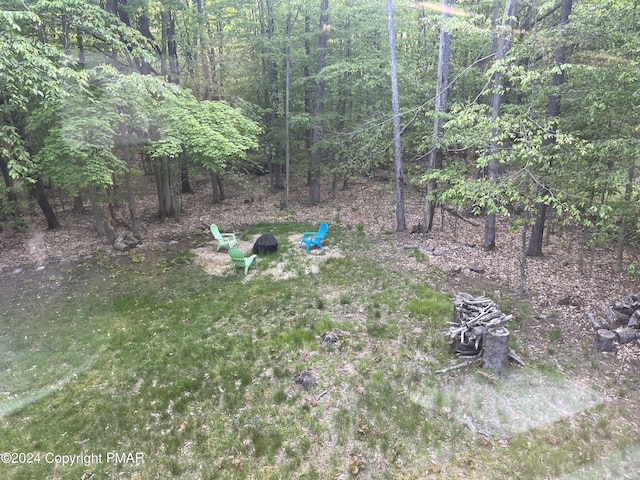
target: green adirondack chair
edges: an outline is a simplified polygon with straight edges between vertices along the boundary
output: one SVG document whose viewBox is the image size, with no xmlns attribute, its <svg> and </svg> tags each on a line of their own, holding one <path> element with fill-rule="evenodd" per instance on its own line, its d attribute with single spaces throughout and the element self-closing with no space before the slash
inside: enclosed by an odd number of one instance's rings
<svg viewBox="0 0 640 480">
<path fill-rule="evenodd" d="M 220 233 L 218 226 L 215 224 L 211 224 L 210 229 L 212 234 L 214 238 L 217 242 L 217 252 L 223 247 L 233 248 L 237 243 L 237 241 L 234 233 Z"/>
<path fill-rule="evenodd" d="M 237 248 L 230 248 L 228 252 L 229 257 L 232 259 L 234 267 L 234 272 L 237 267 L 244 268 L 246 276 L 251 265 L 253 264 L 257 272 L 257 261 L 254 265 L 253 261 L 257 258 L 257 254 L 254 254 L 248 257 L 245 257 L 243 252 Z"/>
</svg>

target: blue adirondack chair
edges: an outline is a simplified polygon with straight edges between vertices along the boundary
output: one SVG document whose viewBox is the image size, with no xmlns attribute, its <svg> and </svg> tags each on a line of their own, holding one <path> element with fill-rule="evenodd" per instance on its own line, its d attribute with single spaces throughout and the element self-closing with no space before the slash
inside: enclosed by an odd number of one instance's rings
<svg viewBox="0 0 640 480">
<path fill-rule="evenodd" d="M 234 272 L 237 267 L 244 267 L 246 276 L 250 267 L 253 263 L 256 258 L 257 258 L 257 254 L 254 254 L 248 257 L 245 257 L 243 252 L 237 248 L 230 248 L 228 252 L 229 256 L 233 262 L 234 268 Z M 257 272 L 257 261 L 254 265 Z"/>
<path fill-rule="evenodd" d="M 237 241 L 234 233 L 221 233 L 217 225 L 215 224 L 211 224 L 210 229 L 212 234 L 214 238 L 217 242 L 217 252 L 223 247 L 227 247 L 232 248 L 237 244 Z"/>
<path fill-rule="evenodd" d="M 302 237 L 300 245 L 306 244 L 306 251 L 308 252 L 313 244 L 321 249 L 323 248 L 322 243 L 321 243 L 328 229 L 328 226 L 326 222 L 321 223 L 317 232 L 305 232 Z"/>
</svg>

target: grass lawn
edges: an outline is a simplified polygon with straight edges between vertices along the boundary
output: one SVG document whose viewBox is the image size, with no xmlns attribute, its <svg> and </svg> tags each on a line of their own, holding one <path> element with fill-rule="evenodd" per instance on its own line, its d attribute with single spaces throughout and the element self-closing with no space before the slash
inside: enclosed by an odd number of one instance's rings
<svg viewBox="0 0 640 480">
<path fill-rule="evenodd" d="M 292 479 L 379 478 L 410 479 L 455 479 L 640 478 L 635 380 L 622 386 L 612 381 L 591 385 L 580 375 L 588 356 L 579 349 L 567 366 L 554 359 L 527 358 L 527 335 L 518 333 L 528 317 L 521 313 L 512 325 L 514 347 L 529 360 L 527 368 L 514 367 L 510 377 L 498 380 L 475 366 L 436 376 L 434 371 L 456 363 L 443 335 L 451 318 L 453 290 L 448 290 L 446 274 L 415 269 L 405 260 L 410 254 L 392 247 L 391 237 L 370 238 L 360 231 L 331 226 L 322 251 L 305 252 L 287 238 L 314 228 L 304 223 L 248 227 L 243 237 L 272 232 L 281 242 L 277 253 L 258 258 L 258 269 L 245 280 L 230 268 L 219 275 L 207 275 L 191 251 L 204 237 L 196 237 L 178 249 L 160 251 L 160 261 L 151 261 L 138 251 L 126 262 L 105 258 L 83 268 L 92 273 L 80 288 L 72 284 L 47 297 L 12 307 L 0 321 L 1 453 L 0 475 L 4 479 Z M 587 367 L 606 377 L 607 363 L 592 360 Z M 413 260 L 428 264 L 428 257 Z"/>
</svg>

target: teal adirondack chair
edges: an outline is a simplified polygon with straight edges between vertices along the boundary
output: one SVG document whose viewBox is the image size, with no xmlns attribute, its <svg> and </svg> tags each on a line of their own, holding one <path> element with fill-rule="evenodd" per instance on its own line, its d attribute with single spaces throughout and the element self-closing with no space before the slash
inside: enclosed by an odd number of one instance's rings
<svg viewBox="0 0 640 480">
<path fill-rule="evenodd" d="M 308 252 L 313 244 L 321 249 L 323 248 L 322 243 L 321 243 L 328 229 L 328 226 L 326 222 L 321 223 L 317 232 L 305 232 L 302 237 L 300 245 L 306 244 L 306 251 Z"/>
<path fill-rule="evenodd" d="M 215 224 L 211 224 L 210 229 L 212 234 L 214 238 L 217 242 L 217 252 L 223 247 L 233 248 L 237 243 L 237 241 L 234 233 L 220 233 L 218 226 Z"/>
<path fill-rule="evenodd" d="M 228 252 L 229 257 L 232 259 L 234 267 L 234 272 L 237 267 L 244 267 L 246 276 L 250 267 L 253 263 L 256 258 L 257 258 L 257 254 L 254 254 L 248 257 L 245 257 L 243 252 L 237 248 L 230 248 Z M 254 265 L 257 272 L 257 261 Z"/>
</svg>

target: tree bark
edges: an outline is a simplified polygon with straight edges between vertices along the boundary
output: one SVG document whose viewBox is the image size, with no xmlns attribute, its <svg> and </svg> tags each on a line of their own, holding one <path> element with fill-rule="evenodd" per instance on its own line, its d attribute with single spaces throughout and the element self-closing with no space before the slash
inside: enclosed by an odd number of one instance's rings
<svg viewBox="0 0 640 480">
<path fill-rule="evenodd" d="M 73 197 L 73 207 L 72 211 L 77 214 L 81 214 L 85 213 L 84 203 L 83 200 L 82 196 L 79 194 Z"/>
<path fill-rule="evenodd" d="M 69 57 L 71 53 L 70 45 L 69 30 L 70 21 L 69 23 L 69 13 L 63 12 L 61 18 L 62 28 L 61 39 L 63 47 L 64 54 Z"/>
<path fill-rule="evenodd" d="M 177 219 L 181 209 L 181 204 L 180 189 L 175 187 L 177 182 L 174 177 L 178 176 L 172 161 L 166 157 L 154 159 L 153 164 L 154 174 L 158 197 L 159 208 L 158 215 L 160 219 L 172 217 Z"/>
<path fill-rule="evenodd" d="M 96 231 L 99 237 L 105 238 L 105 231 L 103 215 L 101 205 L 99 201 L 97 192 L 95 187 L 89 184 L 88 188 L 89 198 L 91 205 L 92 209 L 92 213 L 94 220 Z"/>
<path fill-rule="evenodd" d="M 628 181 L 625 187 L 624 203 L 620 213 L 620 225 L 616 253 L 616 272 L 620 274 L 623 270 L 623 258 L 625 239 L 628 228 L 628 209 L 631 208 L 631 199 L 633 191 L 633 186 L 635 175 L 635 166 L 633 165 L 628 168 Z"/>
<path fill-rule="evenodd" d="M 105 222 L 102 206 L 102 202 L 98 191 L 93 185 L 89 185 L 88 188 L 89 197 L 92 208 L 92 212 L 98 236 L 105 239 L 106 243 L 112 243 L 115 239 L 115 232 L 108 220 Z"/>
<path fill-rule="evenodd" d="M 38 179 L 32 187 L 31 192 L 42 211 L 47 221 L 48 229 L 56 229 L 61 227 L 56 215 L 48 200 L 42 179 Z"/>
<path fill-rule="evenodd" d="M 528 226 L 528 214 L 522 227 L 521 240 L 520 270 L 520 285 L 518 289 L 518 295 L 523 296 L 526 292 L 527 275 L 526 274 L 527 264 L 526 245 L 526 241 Z"/>
<path fill-rule="evenodd" d="M 127 167 L 125 174 L 125 179 L 127 194 L 132 233 L 136 238 L 140 239 L 140 226 L 137 211 L 137 205 L 133 186 L 132 173 L 131 175 L 132 165 L 129 144 L 128 130 L 126 125 L 124 123 L 120 123 L 119 128 L 119 132 L 123 157 Z"/>
<path fill-rule="evenodd" d="M 595 341 L 595 347 L 597 351 L 604 352 L 610 352 L 614 350 L 616 336 L 614 332 L 606 329 L 599 329 L 596 334 Z"/>
<path fill-rule="evenodd" d="M 442 134 L 443 119 L 441 115 L 446 111 L 446 107 L 448 95 L 448 91 L 451 37 L 446 27 L 445 20 L 450 16 L 449 11 L 452 1 L 450 0 L 442 0 L 442 15 L 440 35 L 437 81 L 435 100 L 435 113 L 433 133 L 434 145 L 429 155 L 429 170 L 441 169 L 443 165 L 443 150 L 439 145 L 439 141 Z M 427 183 L 427 197 L 424 210 L 423 223 L 422 229 L 427 232 L 431 231 L 435 209 L 438 200 L 434 197 L 438 182 L 434 179 L 430 179 Z"/>
<path fill-rule="evenodd" d="M 210 100 L 211 96 L 212 83 L 211 80 L 211 68 L 215 68 L 215 66 L 210 66 L 208 54 L 207 53 L 208 47 L 204 32 L 205 31 L 205 27 L 208 23 L 208 19 L 206 14 L 203 13 L 202 0 L 195 0 L 194 3 L 196 5 L 199 33 L 199 52 L 201 64 L 202 75 L 204 86 L 202 97 L 203 100 Z"/>
<path fill-rule="evenodd" d="M 187 193 L 192 194 L 194 192 L 190 184 L 188 170 L 188 164 L 186 156 L 187 155 L 181 154 L 179 158 L 180 165 L 181 183 L 181 193 Z"/>
<path fill-rule="evenodd" d="M 539 201 L 536 205 L 536 216 L 529 241 L 527 252 L 528 256 L 538 257 L 542 256 L 542 249 L 546 219 L 547 205 L 546 201 Z M 544 138 L 542 144 L 544 148 L 555 144 L 556 123 L 555 120 L 559 116 L 561 96 L 559 92 L 554 92 L 549 96 L 548 103 L 548 117 L 552 121 L 551 128 L 551 135 Z M 562 0 L 559 24 L 562 30 L 568 23 L 572 7 L 572 0 Z M 563 44 L 554 52 L 554 63 L 557 67 L 561 67 L 566 61 L 569 53 L 569 49 L 563 40 Z M 564 82 L 564 70 L 554 73 L 553 78 L 553 85 L 554 89 L 558 89 Z M 538 197 L 542 197 L 548 190 L 543 184 L 538 187 Z M 550 160 L 546 169 L 547 172 L 551 170 L 552 165 L 552 161 Z"/>
<path fill-rule="evenodd" d="M 510 45 L 512 29 L 517 7 L 517 0 L 507 0 L 505 7 L 500 35 L 495 45 L 495 62 L 499 62 L 503 60 Z M 500 110 L 502 101 L 503 75 L 500 71 L 496 71 L 491 78 L 492 93 L 490 97 L 491 117 L 492 122 L 496 122 L 500 114 Z M 497 128 L 493 127 L 492 136 L 489 146 L 491 156 L 488 167 L 488 174 L 490 181 L 494 184 L 498 184 L 498 179 L 501 173 L 501 166 L 497 154 L 499 147 Z M 496 215 L 494 211 L 489 211 L 486 216 L 485 224 L 484 247 L 485 250 L 493 250 L 496 245 L 495 241 L 496 231 Z"/>
<path fill-rule="evenodd" d="M 212 203 L 216 204 L 222 202 L 225 198 L 224 194 L 224 190 L 220 175 L 217 173 L 211 172 L 212 192 Z"/>
<path fill-rule="evenodd" d="M 175 17 L 171 10 L 162 10 L 161 15 L 162 36 L 161 43 L 161 75 L 166 76 L 168 81 L 175 84 L 179 84 L 178 67 L 177 42 L 175 32 Z"/>
<path fill-rule="evenodd" d="M 390 61 L 391 91 L 393 123 L 393 136 L 396 190 L 396 232 L 402 232 L 406 230 L 406 226 L 404 206 L 404 186 L 403 167 L 400 134 L 401 136 L 400 123 L 399 100 L 397 73 L 397 61 L 395 37 L 394 12 L 393 0 L 387 0 L 388 34 L 389 39 Z"/>
<path fill-rule="evenodd" d="M 625 344 L 635 340 L 638 338 L 638 330 L 634 328 L 626 326 L 622 326 L 615 330 L 616 340 L 621 344 Z"/>
<path fill-rule="evenodd" d="M 304 90 L 304 97 L 305 113 L 307 113 L 310 117 L 312 113 L 312 92 L 309 86 L 310 82 L 308 80 L 311 75 L 309 65 L 311 61 L 310 57 L 311 55 L 311 44 L 309 40 L 309 35 L 311 31 L 311 20 L 309 15 L 305 15 L 305 38 L 304 42 L 305 48 L 305 54 L 308 61 L 304 64 L 303 72 L 305 89 Z M 313 128 L 307 128 L 305 132 L 305 142 L 306 150 L 310 153 L 312 146 L 312 140 Z"/>
<path fill-rule="evenodd" d="M 495 373 L 500 377 L 504 376 L 508 373 L 509 365 L 509 345 L 510 331 L 504 326 L 489 328 L 483 337 L 483 346 L 484 350 L 483 354 L 484 366 Z"/>
<path fill-rule="evenodd" d="M 285 106 L 284 110 L 285 132 L 285 179 L 284 192 L 283 207 L 288 209 L 289 205 L 290 168 L 290 127 L 289 123 L 290 111 L 290 84 L 291 62 L 291 39 L 292 23 L 291 0 L 289 0 L 288 5 L 289 10 L 287 15 L 286 34 L 285 59 Z"/>
<path fill-rule="evenodd" d="M 17 202 L 17 197 L 13 188 L 14 184 L 13 179 L 9 173 L 8 163 L 5 159 L 0 157 L 0 170 L 1 170 L 5 185 L 7 189 L 7 200 L 12 203 Z"/>
<path fill-rule="evenodd" d="M 155 41 L 153 34 L 151 32 L 149 16 L 145 13 L 138 16 L 137 20 L 138 30 L 145 38 L 147 38 L 152 45 L 155 52 L 159 55 L 161 52 Z M 135 61 L 140 73 L 144 75 L 148 75 L 154 72 L 152 65 L 148 62 L 140 58 L 136 58 Z"/>
<path fill-rule="evenodd" d="M 326 65 L 326 54 L 329 32 L 329 15 L 328 10 L 329 4 L 329 0 L 321 0 L 320 31 L 318 39 L 317 70 L 316 68 L 317 75 L 315 92 L 314 125 L 312 133 L 312 150 L 310 170 L 310 186 L 309 203 L 316 206 L 320 201 L 320 167 L 322 156 L 322 150 L 320 143 L 322 136 L 322 127 L 323 123 L 322 119 L 325 84 L 324 73 L 324 69 Z"/>
<path fill-rule="evenodd" d="M 169 72 L 168 81 L 172 83 L 179 84 L 178 64 L 177 45 L 175 26 L 175 15 L 170 11 L 168 12 L 167 35 L 167 49 L 169 68 Z"/>
</svg>

